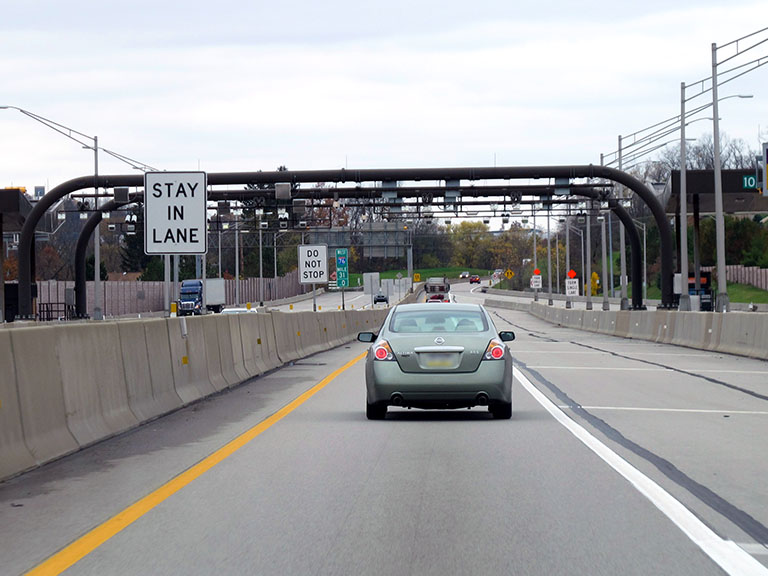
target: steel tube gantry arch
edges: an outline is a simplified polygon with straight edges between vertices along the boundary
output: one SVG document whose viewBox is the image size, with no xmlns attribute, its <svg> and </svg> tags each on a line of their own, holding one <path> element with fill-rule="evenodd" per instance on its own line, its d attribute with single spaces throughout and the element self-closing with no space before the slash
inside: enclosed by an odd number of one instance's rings
<svg viewBox="0 0 768 576">
<path fill-rule="evenodd" d="M 250 185 L 285 183 L 295 184 L 317 182 L 344 183 L 440 180 L 459 181 L 533 179 L 552 179 L 601 178 L 622 184 L 637 194 L 647 205 L 655 218 L 660 235 L 662 308 L 673 308 L 672 285 L 674 249 L 671 228 L 665 216 L 663 208 L 650 189 L 631 175 L 610 167 L 590 165 L 557 166 L 448 168 L 372 169 L 350 170 L 346 169 L 324 170 L 256 172 L 208 173 L 209 186 L 224 185 Z M 52 189 L 36 203 L 26 220 L 21 233 L 18 251 L 19 265 L 19 319 L 33 319 L 31 290 L 32 276 L 31 260 L 35 228 L 45 212 L 59 199 L 76 191 L 88 188 L 140 187 L 144 185 L 144 175 L 83 176 L 67 181 Z M 467 186 L 447 187 L 449 189 L 465 189 Z M 331 196 L 334 189 L 328 189 Z"/>
<path fill-rule="evenodd" d="M 127 201 L 111 200 L 102 205 L 87 221 L 78 238 L 75 254 L 75 308 L 77 318 L 83 318 L 87 316 L 86 279 L 86 250 L 94 231 L 102 219 L 104 213 L 109 212 L 130 204 L 143 202 L 143 193 L 139 192 Z M 621 205 L 614 199 L 610 198 L 607 191 L 584 186 L 580 186 L 575 190 L 574 195 L 600 201 L 608 200 L 609 208 L 616 213 L 620 220 L 627 228 L 628 235 L 631 248 L 631 262 L 630 275 L 634 287 L 642 282 L 642 266 L 639 234 L 632 223 L 631 217 Z M 566 203 L 572 203 L 576 201 L 569 197 L 555 199 L 552 195 L 553 191 L 547 187 L 537 188 L 537 192 L 540 196 L 539 200 L 549 204 Z M 225 200 L 233 200 L 232 196 L 240 195 L 240 191 L 220 191 L 210 193 L 208 198 L 212 201 Z M 632 302 L 632 308 L 636 310 L 645 309 L 642 291 L 633 293 Z"/>
</svg>

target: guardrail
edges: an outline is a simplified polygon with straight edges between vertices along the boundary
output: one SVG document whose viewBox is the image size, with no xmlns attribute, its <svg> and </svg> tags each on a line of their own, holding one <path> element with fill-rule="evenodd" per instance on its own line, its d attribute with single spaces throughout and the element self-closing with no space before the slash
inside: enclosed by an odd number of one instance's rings
<svg viewBox="0 0 768 576">
<path fill-rule="evenodd" d="M 487 299 L 484 304 L 489 307 L 513 309 L 528 312 L 551 323 L 571 328 L 631 339 L 638 339 L 744 356 L 761 359 L 768 359 L 768 315 L 745 312 L 714 313 L 708 312 L 685 312 L 664 310 L 646 311 L 610 311 L 557 308 L 533 302 L 529 303 Z"/>
<path fill-rule="evenodd" d="M 164 318 L 57 325 L 17 325 L 0 331 L 0 481 L 136 427 L 147 421 L 179 409 L 218 391 L 241 384 L 293 360 L 353 341 L 359 331 L 376 330 L 388 313 L 387 309 L 318 312 L 266 312 L 179 318 Z"/>
</svg>

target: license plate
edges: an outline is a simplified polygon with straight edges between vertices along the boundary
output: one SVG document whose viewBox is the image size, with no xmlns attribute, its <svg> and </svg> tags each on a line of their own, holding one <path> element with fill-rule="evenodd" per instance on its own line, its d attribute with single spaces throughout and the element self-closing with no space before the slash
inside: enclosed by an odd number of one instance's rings
<svg viewBox="0 0 768 576">
<path fill-rule="evenodd" d="M 429 368 L 453 368 L 457 366 L 458 362 L 458 354 L 452 353 L 427 353 L 422 355 L 421 362 L 422 366 Z"/>
</svg>

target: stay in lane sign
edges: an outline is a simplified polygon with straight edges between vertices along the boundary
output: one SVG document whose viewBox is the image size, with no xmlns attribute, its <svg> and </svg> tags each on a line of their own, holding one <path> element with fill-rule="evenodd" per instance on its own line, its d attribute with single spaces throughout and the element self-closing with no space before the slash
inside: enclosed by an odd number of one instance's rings
<svg viewBox="0 0 768 576">
<path fill-rule="evenodd" d="M 145 253 L 149 255 L 180 254 L 203 254 L 207 252 L 207 221 L 206 217 L 207 189 L 207 178 L 205 172 L 147 172 L 145 176 L 144 217 Z"/>
<path fill-rule="evenodd" d="M 299 251 L 299 282 L 302 284 L 328 284 L 328 270 L 327 245 L 302 245 L 298 247 Z"/>
</svg>

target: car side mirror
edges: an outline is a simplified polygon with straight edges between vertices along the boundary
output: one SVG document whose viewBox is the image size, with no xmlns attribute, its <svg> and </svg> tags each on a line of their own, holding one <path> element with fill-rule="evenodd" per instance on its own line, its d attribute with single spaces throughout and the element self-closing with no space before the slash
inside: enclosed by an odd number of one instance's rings
<svg viewBox="0 0 768 576">
<path fill-rule="evenodd" d="M 499 336 L 502 341 L 507 342 L 515 340 L 515 333 L 512 331 L 501 331 L 500 333 L 499 331 Z"/>
<path fill-rule="evenodd" d="M 371 332 L 360 332 L 357 337 L 358 341 L 363 342 L 369 343 L 374 342 L 377 336 L 375 333 Z"/>
</svg>

